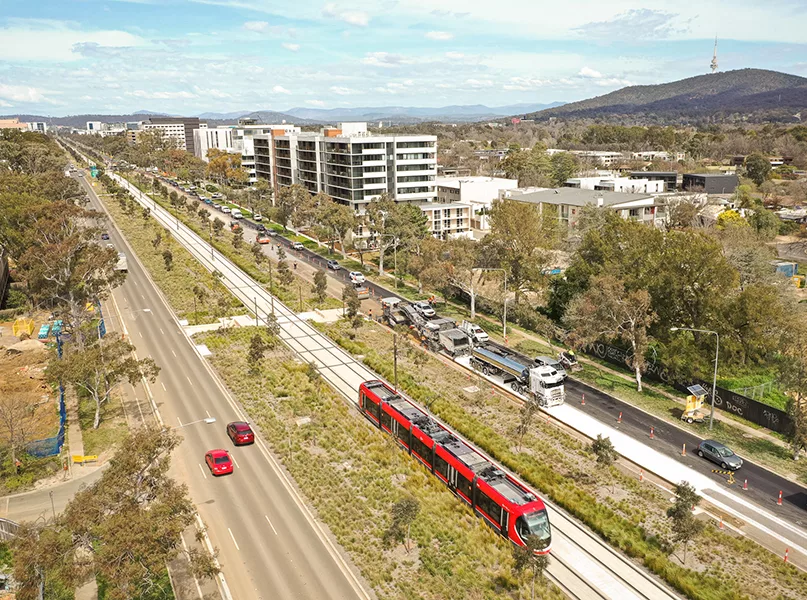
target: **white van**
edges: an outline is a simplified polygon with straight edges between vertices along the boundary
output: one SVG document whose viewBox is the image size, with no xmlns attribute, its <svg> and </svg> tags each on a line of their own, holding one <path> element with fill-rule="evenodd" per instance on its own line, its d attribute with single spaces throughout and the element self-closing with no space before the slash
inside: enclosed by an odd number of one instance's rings
<svg viewBox="0 0 807 600">
<path fill-rule="evenodd" d="M 235 219 L 239 219 L 243 218 L 243 215 L 240 209 L 234 208 L 236 209 L 232 209 L 231 216 Z"/>
</svg>

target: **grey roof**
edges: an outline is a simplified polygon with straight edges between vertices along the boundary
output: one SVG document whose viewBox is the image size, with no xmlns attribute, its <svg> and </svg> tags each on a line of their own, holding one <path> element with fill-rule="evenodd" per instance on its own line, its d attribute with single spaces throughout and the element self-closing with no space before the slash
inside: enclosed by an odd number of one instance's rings
<svg viewBox="0 0 807 600">
<path fill-rule="evenodd" d="M 638 200 L 653 199 L 653 194 L 637 193 L 627 193 L 610 191 L 588 190 L 566 187 L 562 188 L 544 189 L 518 194 L 518 190 L 511 190 L 510 197 L 514 200 L 537 204 L 542 203 L 558 204 L 578 206 L 594 205 L 598 204 L 599 197 L 603 199 L 602 206 L 609 206 Z"/>
</svg>

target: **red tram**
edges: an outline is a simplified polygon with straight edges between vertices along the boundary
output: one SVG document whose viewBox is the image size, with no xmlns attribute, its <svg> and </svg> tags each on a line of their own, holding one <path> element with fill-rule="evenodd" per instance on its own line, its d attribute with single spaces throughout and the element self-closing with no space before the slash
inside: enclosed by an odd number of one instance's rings
<svg viewBox="0 0 807 600">
<path fill-rule="evenodd" d="M 535 535 L 545 544 L 539 554 L 548 554 L 551 547 L 551 531 L 545 505 L 535 494 L 508 475 L 470 446 L 461 441 L 453 432 L 444 428 L 413 403 L 400 395 L 382 381 L 375 380 L 361 383 L 359 393 L 359 406 L 366 417 L 376 426 L 392 435 L 400 445 L 440 479 L 495 530 L 515 544 L 523 546 L 526 536 Z"/>
</svg>

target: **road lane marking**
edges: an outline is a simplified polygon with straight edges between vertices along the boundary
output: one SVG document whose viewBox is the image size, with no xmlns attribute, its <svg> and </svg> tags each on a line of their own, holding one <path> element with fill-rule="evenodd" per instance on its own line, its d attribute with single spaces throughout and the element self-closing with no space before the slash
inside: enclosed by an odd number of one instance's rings
<svg viewBox="0 0 807 600">
<path fill-rule="evenodd" d="M 240 469 L 240 467 L 237 462 L 234 456 L 232 455 L 230 456 L 235 466 Z"/>
<path fill-rule="evenodd" d="M 204 596 L 200 585 L 198 580 L 195 575 L 193 577 L 200 600 L 204 600 Z M 186 557 L 189 563 L 191 562 L 190 554 L 189 553 L 189 549 L 186 543 L 182 534 L 180 536 L 182 542 L 183 548 L 185 551 Z"/>
<path fill-rule="evenodd" d="M 265 517 L 270 526 L 275 534 L 276 536 L 277 534 L 277 532 L 268 516 L 266 514 Z"/>
<path fill-rule="evenodd" d="M 141 293 L 141 297 L 144 301 L 146 299 L 144 295 L 142 294 Z"/>
<path fill-rule="evenodd" d="M 165 385 L 162 381 L 161 384 L 161 385 L 165 392 L 167 392 L 167 390 Z"/>
<path fill-rule="evenodd" d="M 174 350 L 172 348 L 171 351 L 174 357 L 177 358 L 177 356 Z"/>
<path fill-rule="evenodd" d="M 240 547 L 239 547 L 237 542 L 230 528 L 228 526 L 228 531 L 236 547 L 236 549 L 240 551 Z"/>
<path fill-rule="evenodd" d="M 143 337 L 142 332 L 138 331 L 138 335 L 139 334 L 142 339 Z"/>
<path fill-rule="evenodd" d="M 199 467 L 202 474 L 205 479 L 207 478 L 207 476 L 204 469 L 201 464 L 198 464 Z"/>
<path fill-rule="evenodd" d="M 209 412 L 209 411 L 206 410 L 206 413 L 208 418 L 212 418 Z"/>
<path fill-rule="evenodd" d="M 161 329 L 163 328 L 159 328 L 162 335 L 165 335 L 163 330 Z"/>
<path fill-rule="evenodd" d="M 193 383 L 189 376 L 186 376 L 186 378 L 190 384 L 192 387 L 193 385 Z"/>
<path fill-rule="evenodd" d="M 179 422 L 179 426 L 182 427 L 183 427 L 183 425 L 179 417 L 177 415 L 177 421 Z"/>
</svg>

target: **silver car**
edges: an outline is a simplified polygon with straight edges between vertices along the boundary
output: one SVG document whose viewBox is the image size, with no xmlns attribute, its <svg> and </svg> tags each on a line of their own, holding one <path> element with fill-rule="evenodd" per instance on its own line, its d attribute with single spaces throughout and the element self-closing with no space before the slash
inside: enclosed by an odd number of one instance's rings
<svg viewBox="0 0 807 600">
<path fill-rule="evenodd" d="M 743 460 L 730 449 L 722 443 L 712 440 L 704 440 L 699 444 L 697 452 L 699 457 L 706 458 L 719 465 L 723 469 L 738 470 L 743 464 Z"/>
<path fill-rule="evenodd" d="M 548 366 L 556 370 L 561 377 L 565 380 L 568 376 L 568 375 L 564 368 L 558 360 L 554 358 L 547 356 L 536 356 L 534 360 L 537 365 L 542 366 Z"/>
</svg>

